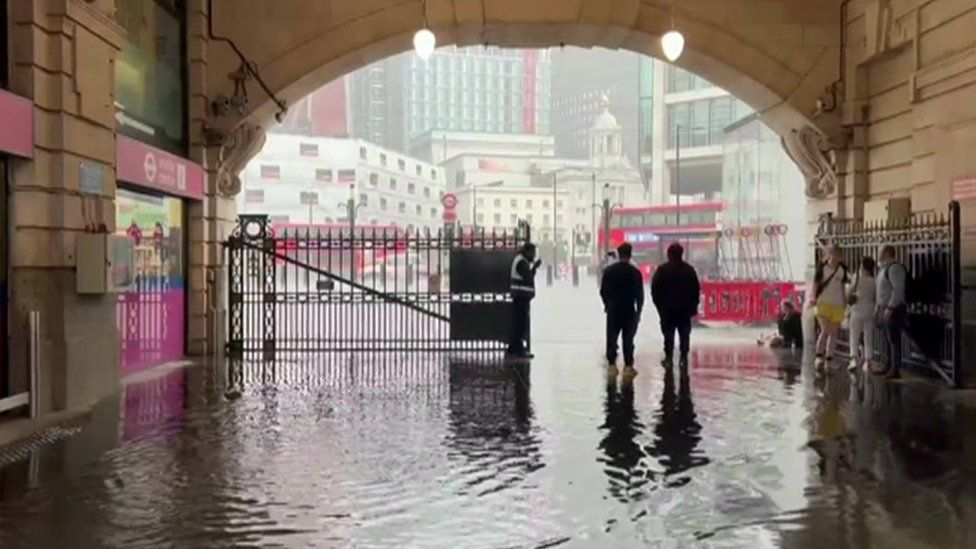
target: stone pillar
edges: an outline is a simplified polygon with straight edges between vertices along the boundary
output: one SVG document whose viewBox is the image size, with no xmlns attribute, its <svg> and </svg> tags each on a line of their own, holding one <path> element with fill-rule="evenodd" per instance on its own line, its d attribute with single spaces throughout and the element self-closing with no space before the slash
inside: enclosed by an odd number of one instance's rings
<svg viewBox="0 0 976 549">
<path fill-rule="evenodd" d="M 27 315 L 34 309 L 41 314 L 41 412 L 82 408 L 116 389 L 119 375 L 119 338 L 116 326 L 116 295 L 78 295 L 75 290 L 75 243 L 78 235 L 89 230 L 115 230 L 115 82 L 114 61 L 124 34 L 112 18 L 114 1 L 51 0 L 10 2 L 11 91 L 32 98 L 35 104 L 35 156 L 33 160 L 12 160 L 10 184 L 10 360 L 13 365 L 27 364 Z M 82 162 L 102 176 L 103 197 L 82 196 L 79 183 Z"/>
<path fill-rule="evenodd" d="M 214 356 L 223 342 L 221 330 L 226 328 L 226 295 L 227 275 L 223 243 L 235 226 L 237 213 L 235 198 L 241 187 L 238 174 L 264 144 L 264 129 L 249 123 L 242 123 L 228 131 L 215 121 L 211 106 L 213 92 L 208 87 L 208 64 L 212 56 L 212 46 L 230 50 L 228 45 L 210 41 L 208 4 L 207 0 L 187 0 L 187 34 L 190 158 L 204 166 L 208 174 L 204 202 L 191 204 L 189 208 L 188 311 L 188 353 L 195 356 Z M 232 86 L 229 75 L 227 85 Z"/>
</svg>

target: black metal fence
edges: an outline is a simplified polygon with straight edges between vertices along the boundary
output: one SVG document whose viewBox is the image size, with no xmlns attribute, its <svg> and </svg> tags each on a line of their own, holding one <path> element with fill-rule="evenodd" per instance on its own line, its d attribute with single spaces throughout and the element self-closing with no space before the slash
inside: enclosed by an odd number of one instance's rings
<svg viewBox="0 0 976 549">
<path fill-rule="evenodd" d="M 963 382 L 961 335 L 961 299 L 960 216 L 958 203 L 952 202 L 947 213 L 916 215 L 906 222 L 886 222 L 838 221 L 827 215 L 821 222 L 817 236 L 817 262 L 822 261 L 825 246 L 838 245 L 853 275 L 864 257 L 877 258 L 882 246 L 893 245 L 899 262 L 906 266 L 912 279 L 913 294 L 908 305 L 909 326 L 903 349 L 906 365 L 921 372 L 933 374 L 953 386 L 961 386 Z M 840 351 L 850 353 L 846 327 L 842 327 Z M 875 334 L 875 354 L 882 349 L 882 334 L 879 327 Z"/>
<path fill-rule="evenodd" d="M 449 227 L 435 231 L 369 227 L 345 228 L 306 226 L 273 227 L 264 215 L 244 215 L 226 245 L 229 256 L 229 316 L 228 351 L 232 359 L 253 353 L 265 360 L 286 358 L 290 354 L 324 351 L 397 351 L 500 350 L 504 345 L 510 300 L 508 285 L 510 264 L 518 248 L 530 239 L 528 225 L 513 230 L 456 232 Z"/>
</svg>

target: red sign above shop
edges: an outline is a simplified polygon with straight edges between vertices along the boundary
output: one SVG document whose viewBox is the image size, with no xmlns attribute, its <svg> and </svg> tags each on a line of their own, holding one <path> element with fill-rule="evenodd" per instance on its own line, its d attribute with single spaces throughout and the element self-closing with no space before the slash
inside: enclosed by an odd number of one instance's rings
<svg viewBox="0 0 976 549">
<path fill-rule="evenodd" d="M 205 173 L 202 167 L 198 164 L 124 136 L 117 135 L 117 176 L 118 180 L 165 193 L 198 200 L 202 200 L 204 195 Z"/>
<path fill-rule="evenodd" d="M 31 101 L 0 89 L 0 152 L 4 152 L 19 156 L 30 158 L 33 156 L 33 105 Z"/>
</svg>

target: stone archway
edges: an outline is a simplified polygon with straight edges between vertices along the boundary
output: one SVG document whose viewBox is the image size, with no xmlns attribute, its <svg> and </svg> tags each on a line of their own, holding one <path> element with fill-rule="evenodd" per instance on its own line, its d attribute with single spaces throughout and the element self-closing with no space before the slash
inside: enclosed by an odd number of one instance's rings
<svg viewBox="0 0 976 549">
<path fill-rule="evenodd" d="M 224 0 L 212 0 L 206 86 L 209 98 L 233 93 L 232 75 L 241 68 L 241 60 L 228 41 L 258 69 L 263 86 L 249 82 L 249 102 L 244 112 L 205 120 L 209 128 L 218 135 L 240 134 L 230 142 L 238 151 L 225 152 L 225 170 L 232 173 L 248 159 L 263 128 L 271 124 L 281 105 L 291 104 L 325 83 L 368 64 L 410 49 L 413 33 L 427 21 L 441 46 L 486 44 L 515 47 L 545 47 L 567 45 L 629 50 L 660 58 L 659 37 L 674 25 L 687 37 L 687 49 L 678 64 L 728 90 L 754 108 L 771 128 L 787 138 L 787 145 L 810 181 L 809 190 L 820 195 L 828 169 L 823 151 L 829 142 L 842 142 L 837 116 L 818 112 L 818 101 L 830 108 L 838 102 L 826 91 L 838 78 L 840 0 L 811 3 L 807 0 L 462 0 L 287 0 L 241 4 Z"/>
</svg>

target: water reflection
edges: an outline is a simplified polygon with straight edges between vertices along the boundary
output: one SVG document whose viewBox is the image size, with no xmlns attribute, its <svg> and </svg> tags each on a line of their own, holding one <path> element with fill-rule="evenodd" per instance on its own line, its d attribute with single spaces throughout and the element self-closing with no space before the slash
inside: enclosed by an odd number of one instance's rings
<svg viewBox="0 0 976 549">
<path fill-rule="evenodd" d="M 697 451 L 701 438 L 702 426 L 697 420 L 691 392 L 691 386 L 687 368 L 679 368 L 679 386 L 676 394 L 674 367 L 664 370 L 664 385 L 656 418 L 657 422 L 654 429 L 655 438 L 648 451 L 663 466 L 669 485 L 683 484 L 688 481 L 687 477 L 676 479 L 669 477 L 695 467 L 699 467 L 709 463 L 709 459 L 701 452 Z"/>
<path fill-rule="evenodd" d="M 645 452 L 638 441 L 645 429 L 637 416 L 634 406 L 634 389 L 632 380 L 622 380 L 619 390 L 615 378 L 611 378 L 607 384 L 604 406 L 605 419 L 600 428 L 605 434 L 598 447 L 602 454 L 598 459 L 604 466 L 604 470 L 609 482 L 608 493 L 618 501 L 625 502 L 638 500 L 646 493 L 643 489 L 653 477 L 653 473 L 649 470 Z"/>
</svg>

